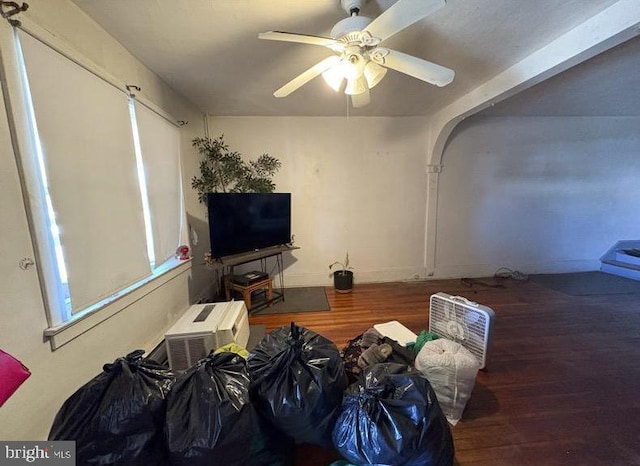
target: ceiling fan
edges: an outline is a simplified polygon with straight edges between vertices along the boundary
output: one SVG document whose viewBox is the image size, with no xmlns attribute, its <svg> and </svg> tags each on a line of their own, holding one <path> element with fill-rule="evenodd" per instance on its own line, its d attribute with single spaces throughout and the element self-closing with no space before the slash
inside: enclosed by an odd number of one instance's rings
<svg viewBox="0 0 640 466">
<path fill-rule="evenodd" d="M 362 5 L 369 0 L 341 0 L 342 7 L 350 16 L 336 23 L 328 37 L 277 31 L 264 32 L 257 36 L 261 39 L 299 43 L 326 47 L 336 53 L 311 67 L 274 92 L 274 97 L 285 97 L 316 77 L 322 75 L 326 82 L 336 91 L 341 91 L 350 96 L 353 107 L 363 107 L 370 102 L 369 90 L 379 83 L 389 68 L 411 76 L 437 86 L 445 86 L 453 80 L 455 74 L 453 70 L 413 56 L 381 46 L 382 42 L 402 30 L 427 16 L 444 5 L 446 0 L 399 0 L 375 19 L 359 16 Z"/>
</svg>

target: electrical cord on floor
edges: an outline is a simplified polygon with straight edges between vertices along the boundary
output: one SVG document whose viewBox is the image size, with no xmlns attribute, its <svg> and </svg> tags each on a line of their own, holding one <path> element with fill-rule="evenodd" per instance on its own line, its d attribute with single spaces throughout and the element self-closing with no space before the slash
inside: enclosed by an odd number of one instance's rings
<svg viewBox="0 0 640 466">
<path fill-rule="evenodd" d="M 505 286 L 501 284 L 497 284 L 489 283 L 476 279 L 472 278 L 462 278 L 461 281 L 463 284 L 469 287 L 473 287 L 474 285 L 478 285 L 490 288 L 505 288 Z"/>
<path fill-rule="evenodd" d="M 500 267 L 494 274 L 494 278 L 501 279 L 514 279 L 512 280 L 523 282 L 528 280 L 528 275 L 519 271 L 510 269 L 506 267 Z M 473 278 L 462 278 L 461 282 L 465 285 L 471 288 L 475 285 L 477 285 L 488 288 L 496 288 L 498 289 L 505 288 L 505 285 L 498 283 L 491 283 Z"/>
<path fill-rule="evenodd" d="M 512 270 L 507 267 L 500 267 L 493 275 L 494 277 L 499 278 L 509 278 L 518 282 L 525 282 L 529 279 L 529 275 L 518 270 Z"/>
<path fill-rule="evenodd" d="M 510 278 L 517 281 L 528 281 L 528 275 L 522 272 L 515 270 L 510 269 L 506 267 L 498 268 L 494 274 L 494 277 L 499 278 Z"/>
</svg>

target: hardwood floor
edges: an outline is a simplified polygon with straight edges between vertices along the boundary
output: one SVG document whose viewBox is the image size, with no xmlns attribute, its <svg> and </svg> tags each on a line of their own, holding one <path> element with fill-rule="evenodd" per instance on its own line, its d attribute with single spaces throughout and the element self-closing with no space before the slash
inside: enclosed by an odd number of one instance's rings
<svg viewBox="0 0 640 466">
<path fill-rule="evenodd" d="M 416 333 L 428 327 L 429 295 L 439 291 L 462 296 L 492 308 L 496 313 L 491 352 L 487 370 L 479 373 L 473 393 L 462 419 L 452 430 L 458 465 L 608 465 L 640 465 L 640 294 L 571 296 L 545 288 L 532 282 L 488 278 L 475 281 L 469 286 L 460 280 L 437 280 L 418 282 L 356 285 L 352 294 L 338 294 L 329 286 L 326 293 L 332 310 L 326 312 L 268 315 L 250 317 L 250 324 L 265 324 L 268 331 L 294 321 L 331 339 L 340 349 L 350 340 L 376 323 L 397 320 Z M 298 454 L 300 465 L 328 464 L 335 454 L 308 447 L 304 452 Z"/>
</svg>

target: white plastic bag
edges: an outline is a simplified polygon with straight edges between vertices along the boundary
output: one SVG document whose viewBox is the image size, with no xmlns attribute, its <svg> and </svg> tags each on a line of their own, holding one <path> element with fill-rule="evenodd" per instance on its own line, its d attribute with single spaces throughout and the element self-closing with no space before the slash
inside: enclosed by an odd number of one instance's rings
<svg viewBox="0 0 640 466">
<path fill-rule="evenodd" d="M 480 365 L 477 360 L 471 352 L 458 343 L 445 339 L 438 339 L 425 343 L 416 357 L 415 366 L 430 383 L 435 392 L 442 410 L 450 424 L 455 426 L 460 419 L 472 392 Z"/>
</svg>

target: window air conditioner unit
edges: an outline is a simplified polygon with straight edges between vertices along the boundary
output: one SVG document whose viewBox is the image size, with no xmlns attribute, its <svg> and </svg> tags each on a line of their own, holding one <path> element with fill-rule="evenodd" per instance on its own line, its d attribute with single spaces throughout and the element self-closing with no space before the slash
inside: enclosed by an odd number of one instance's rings
<svg viewBox="0 0 640 466">
<path fill-rule="evenodd" d="M 243 301 L 231 301 L 229 302 L 210 303 L 191 306 L 185 313 L 165 334 L 165 342 L 169 366 L 175 372 L 185 371 L 201 359 L 207 356 L 209 352 L 229 343 L 234 342 L 243 347 L 247 344 L 249 336 L 248 312 Z"/>
</svg>

